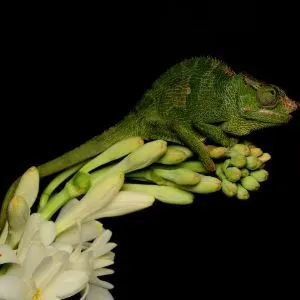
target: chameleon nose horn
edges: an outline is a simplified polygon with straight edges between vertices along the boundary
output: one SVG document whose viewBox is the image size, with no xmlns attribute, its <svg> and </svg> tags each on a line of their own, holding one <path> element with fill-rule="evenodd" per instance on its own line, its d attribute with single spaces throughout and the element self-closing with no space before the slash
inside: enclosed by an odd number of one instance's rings
<svg viewBox="0 0 300 300">
<path fill-rule="evenodd" d="M 284 105 L 288 113 L 291 113 L 299 109 L 300 109 L 300 104 L 294 101 L 287 97 L 284 100 Z"/>
</svg>

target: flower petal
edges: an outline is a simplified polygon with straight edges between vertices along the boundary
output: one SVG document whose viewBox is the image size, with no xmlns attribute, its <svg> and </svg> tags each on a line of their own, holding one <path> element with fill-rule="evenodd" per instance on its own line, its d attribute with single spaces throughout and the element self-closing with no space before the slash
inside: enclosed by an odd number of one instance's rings
<svg viewBox="0 0 300 300">
<path fill-rule="evenodd" d="M 45 247 L 41 244 L 32 244 L 29 248 L 26 256 L 23 263 L 24 273 L 24 277 L 30 279 L 31 279 L 32 275 L 42 261 L 45 257 L 46 255 L 46 251 Z"/>
<path fill-rule="evenodd" d="M 114 300 L 114 299 L 111 294 L 108 290 L 94 285 L 90 284 L 89 292 L 87 298 L 87 300 Z"/>
<path fill-rule="evenodd" d="M 93 275 L 94 276 L 102 276 L 114 274 L 114 270 L 106 268 L 102 268 L 94 270 Z"/>
<path fill-rule="evenodd" d="M 0 264 L 9 263 L 20 263 L 14 250 L 13 250 L 6 244 L 2 244 L 4 245 L 0 245 Z"/>
<path fill-rule="evenodd" d="M 74 199 L 68 201 L 61 209 L 56 219 L 57 222 L 60 219 L 74 207 L 78 205 L 80 201 L 78 199 L 74 198 Z"/>
<path fill-rule="evenodd" d="M 10 276 L 6 275 L 0 277 L 0 299 L 11 300 L 24 300 L 25 298 L 25 293 L 23 284 L 20 278 L 19 278 L 15 276 Z"/>
<path fill-rule="evenodd" d="M 68 267 L 69 269 L 76 270 L 80 270 L 86 272 L 87 274 L 91 274 L 93 270 L 93 256 L 92 252 L 83 252 L 76 261 L 72 261 L 72 259 L 70 259 L 70 263 Z"/>
<path fill-rule="evenodd" d="M 89 278 L 87 273 L 82 271 L 76 270 L 66 270 L 60 274 L 47 286 L 45 290 L 45 294 L 49 293 L 54 294 L 59 298 L 65 298 L 70 297 L 78 293 L 85 288 Z"/>
<path fill-rule="evenodd" d="M 97 269 L 106 267 L 111 265 L 114 264 L 114 261 L 109 259 L 107 259 L 100 257 L 102 258 L 98 258 L 94 260 L 94 267 L 95 271 Z"/>
<path fill-rule="evenodd" d="M 56 239 L 56 242 L 60 242 L 67 243 L 73 245 L 80 243 L 80 240 L 82 243 L 93 240 L 103 231 L 103 227 L 101 223 L 97 221 L 90 221 L 88 222 L 82 223 L 81 228 L 81 241 L 80 238 L 80 233 L 77 225 L 73 226 L 59 234 Z"/>
<path fill-rule="evenodd" d="M 97 277 L 95 276 L 91 276 L 89 280 L 90 283 L 99 287 L 102 287 L 106 289 L 112 289 L 115 287 L 112 284 L 106 281 L 101 280 Z"/>
<path fill-rule="evenodd" d="M 112 235 L 112 233 L 111 231 L 106 229 L 106 230 L 103 231 L 100 236 L 99 236 L 94 240 L 92 244 L 86 251 L 93 251 L 94 255 L 94 257 L 98 257 L 99 255 L 97 254 L 102 252 L 102 249 L 105 245 L 110 239 Z"/>
<path fill-rule="evenodd" d="M 54 240 L 56 236 L 56 227 L 54 222 L 50 221 L 45 221 L 42 225 L 39 232 L 40 234 L 40 238 L 42 242 L 45 246 L 50 245 Z"/>
<path fill-rule="evenodd" d="M 0 245 L 5 243 L 8 235 L 8 229 L 9 225 L 8 227 L 8 222 L 6 221 L 5 225 L 1 233 L 0 238 Z"/>
<path fill-rule="evenodd" d="M 66 265 L 68 261 L 68 254 L 65 252 L 59 252 L 51 256 L 45 257 L 43 260 L 36 269 L 32 276 L 32 279 L 36 286 L 44 290 L 44 288 L 48 285 L 51 280 L 63 270 Z"/>
<path fill-rule="evenodd" d="M 151 206 L 155 202 L 155 197 L 144 193 L 131 191 L 120 191 L 113 199 L 113 200 L 106 205 L 106 206 L 89 216 L 87 220 L 94 220 L 102 218 L 109 217 L 119 216 L 127 214 L 144 209 Z"/>
<path fill-rule="evenodd" d="M 78 205 L 59 220 L 56 223 L 57 228 L 57 232 L 60 233 L 76 224 L 76 222 L 83 220 L 93 213 L 106 205 L 115 197 L 120 190 L 124 182 L 125 177 L 123 172 L 122 174 L 117 172 L 105 178 L 94 186 L 89 189 L 89 190 L 83 197 Z"/>
<path fill-rule="evenodd" d="M 70 254 L 72 253 L 73 249 L 72 245 L 66 243 L 60 242 L 56 242 L 49 246 L 48 245 L 49 252 L 48 250 L 49 255 L 53 255 L 50 253 L 56 253 L 58 251 L 64 251 Z"/>
<path fill-rule="evenodd" d="M 94 255 L 95 253 L 96 257 L 98 257 L 102 256 L 114 249 L 117 245 L 116 243 L 108 243 L 104 244 L 100 249 L 100 247 L 94 251 Z"/>
<path fill-rule="evenodd" d="M 21 262 L 25 259 L 30 243 L 38 241 L 40 241 L 40 237 L 39 234 L 37 234 L 42 224 L 42 223 L 46 221 L 41 217 L 41 215 L 37 213 L 33 213 L 29 218 L 26 224 L 24 232 L 19 244 L 18 251 L 17 249 L 17 254 Z"/>
</svg>

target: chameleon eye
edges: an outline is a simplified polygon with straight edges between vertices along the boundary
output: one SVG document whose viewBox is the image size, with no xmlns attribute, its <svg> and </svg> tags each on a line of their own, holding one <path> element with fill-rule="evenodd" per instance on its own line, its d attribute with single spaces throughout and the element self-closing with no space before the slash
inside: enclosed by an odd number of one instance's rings
<svg viewBox="0 0 300 300">
<path fill-rule="evenodd" d="M 275 89 L 271 87 L 263 87 L 257 90 L 257 98 L 259 102 L 263 107 L 274 108 L 277 104 L 278 102 L 277 93 L 276 89 Z"/>
</svg>

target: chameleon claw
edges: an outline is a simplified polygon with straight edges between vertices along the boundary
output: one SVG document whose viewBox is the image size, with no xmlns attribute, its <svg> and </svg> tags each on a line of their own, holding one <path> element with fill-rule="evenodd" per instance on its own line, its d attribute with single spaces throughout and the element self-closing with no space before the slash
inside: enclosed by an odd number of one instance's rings
<svg viewBox="0 0 300 300">
<path fill-rule="evenodd" d="M 210 172 L 215 172 L 216 170 L 216 166 L 214 162 L 212 161 L 214 160 L 207 160 L 209 161 L 204 161 L 203 164 L 207 171 L 208 170 Z"/>
</svg>

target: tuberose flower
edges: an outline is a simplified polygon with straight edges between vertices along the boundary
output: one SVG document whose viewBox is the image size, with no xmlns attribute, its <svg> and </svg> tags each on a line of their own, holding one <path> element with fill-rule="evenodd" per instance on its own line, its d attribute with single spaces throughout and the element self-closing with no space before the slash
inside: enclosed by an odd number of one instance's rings
<svg viewBox="0 0 300 300">
<path fill-rule="evenodd" d="M 44 220 L 38 213 L 34 213 L 29 218 L 26 224 L 24 232 L 17 249 L 13 250 L 6 244 L 0 245 L 0 263 L 13 263 L 5 275 L 0 277 L 0 299 L 9 300 L 56 300 L 68 298 L 80 292 L 83 299 L 105 299 L 109 300 L 113 298 L 108 290 L 114 287 L 110 283 L 101 280 L 97 277 L 112 274 L 112 270 L 105 268 L 114 263 L 114 254 L 112 250 L 117 244 L 109 242 L 112 234 L 111 231 L 103 229 L 102 224 L 96 221 L 91 221 L 81 226 L 79 224 L 56 237 L 55 226 L 54 222 Z M 83 230 L 88 226 L 89 230 Z"/>
</svg>

